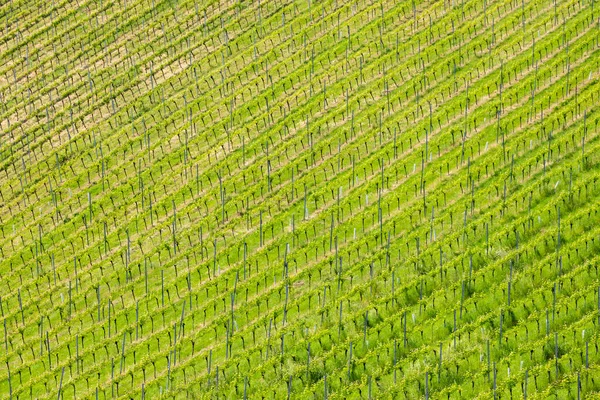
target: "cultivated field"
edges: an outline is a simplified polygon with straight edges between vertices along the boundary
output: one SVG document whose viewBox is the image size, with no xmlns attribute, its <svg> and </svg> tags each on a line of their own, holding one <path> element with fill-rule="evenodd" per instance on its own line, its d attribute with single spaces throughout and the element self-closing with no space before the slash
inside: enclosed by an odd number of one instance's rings
<svg viewBox="0 0 600 400">
<path fill-rule="evenodd" d="M 454 0 L 415 2 L 383 0 L 214 1 L 188 0 L 4 0 L 0 5 L 0 310 L 2 317 L 0 399 L 135 398 L 364 399 L 569 399 L 600 398 L 600 130 L 600 4 L 592 0 Z"/>
</svg>

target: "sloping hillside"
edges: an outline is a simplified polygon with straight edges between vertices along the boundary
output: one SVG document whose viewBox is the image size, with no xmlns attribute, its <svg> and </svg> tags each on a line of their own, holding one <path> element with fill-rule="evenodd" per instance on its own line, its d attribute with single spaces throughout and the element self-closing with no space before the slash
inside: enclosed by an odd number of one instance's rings
<svg viewBox="0 0 600 400">
<path fill-rule="evenodd" d="M 324 1 L 74 0 L 5 0 L 0 6 L 0 305 L 3 324 L 0 397 L 5 399 L 134 398 L 289 398 L 308 399 L 385 398 L 428 399 L 591 398 L 600 394 L 600 278 L 600 167 L 599 113 L 600 101 L 600 6 L 594 1 L 523 0 L 398 2 L 387 0 Z"/>
</svg>

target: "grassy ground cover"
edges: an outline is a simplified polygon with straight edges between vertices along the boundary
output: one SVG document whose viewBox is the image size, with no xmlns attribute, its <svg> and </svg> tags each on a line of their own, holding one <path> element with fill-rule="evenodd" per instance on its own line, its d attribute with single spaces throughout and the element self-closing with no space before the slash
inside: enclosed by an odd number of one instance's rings
<svg viewBox="0 0 600 400">
<path fill-rule="evenodd" d="M 0 371 L 1 398 L 561 398 L 598 397 L 600 303 L 598 205 L 600 194 L 599 88 L 600 16 L 595 1 L 485 1 L 403 2 L 362 0 L 229 2 L 187 0 L 57 1 L 11 1 L 0 4 L 0 254 L 3 367 Z"/>
</svg>

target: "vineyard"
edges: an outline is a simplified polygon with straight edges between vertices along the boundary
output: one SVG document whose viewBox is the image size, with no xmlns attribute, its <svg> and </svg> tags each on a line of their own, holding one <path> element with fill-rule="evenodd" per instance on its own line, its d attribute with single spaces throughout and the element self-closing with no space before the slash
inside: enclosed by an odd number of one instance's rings
<svg viewBox="0 0 600 400">
<path fill-rule="evenodd" d="M 381 0 L 235 0 L 7 0 L 0 3 L 0 277 L 1 346 L 0 389 L 1 399 L 119 399 L 198 398 L 222 399 L 579 399 L 600 397 L 600 6 L 593 0 L 453 0 L 417 2 Z"/>
</svg>

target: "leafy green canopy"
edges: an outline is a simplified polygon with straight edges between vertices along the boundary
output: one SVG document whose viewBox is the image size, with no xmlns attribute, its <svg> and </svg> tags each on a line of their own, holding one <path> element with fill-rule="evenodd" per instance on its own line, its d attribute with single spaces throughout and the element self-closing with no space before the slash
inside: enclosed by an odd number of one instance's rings
<svg viewBox="0 0 600 400">
<path fill-rule="evenodd" d="M 3 324 L 0 398 L 287 398 L 581 398 L 598 394 L 600 301 L 598 269 L 599 239 L 599 12 L 595 1 L 370 1 L 199 1 L 195 0 L 49 1 L 12 0 L 1 3 L 0 78 L 0 309 Z"/>
</svg>

